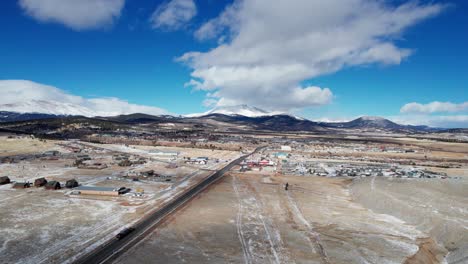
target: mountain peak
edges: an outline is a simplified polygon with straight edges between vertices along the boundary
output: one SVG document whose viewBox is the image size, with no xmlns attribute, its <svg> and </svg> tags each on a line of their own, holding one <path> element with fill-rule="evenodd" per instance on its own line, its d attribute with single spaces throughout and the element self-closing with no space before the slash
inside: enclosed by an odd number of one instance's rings
<svg viewBox="0 0 468 264">
<path fill-rule="evenodd" d="M 249 117 L 253 117 L 268 116 L 274 115 L 281 114 L 280 112 L 269 112 L 262 109 L 244 104 L 239 105 L 223 106 L 218 106 L 208 111 L 203 113 L 185 115 L 188 117 L 195 117 L 204 116 L 212 114 L 220 114 L 232 116 L 237 115 Z"/>
<path fill-rule="evenodd" d="M 376 116 L 363 116 L 361 117 L 357 119 L 359 119 L 367 121 L 383 121 L 388 120 L 382 117 Z"/>
<path fill-rule="evenodd" d="M 402 126 L 382 117 L 374 116 L 363 116 L 361 117 L 349 122 L 350 125 L 354 127 L 358 127 L 367 128 L 365 127 L 372 128 L 387 128 L 392 129 L 401 128 Z"/>
</svg>

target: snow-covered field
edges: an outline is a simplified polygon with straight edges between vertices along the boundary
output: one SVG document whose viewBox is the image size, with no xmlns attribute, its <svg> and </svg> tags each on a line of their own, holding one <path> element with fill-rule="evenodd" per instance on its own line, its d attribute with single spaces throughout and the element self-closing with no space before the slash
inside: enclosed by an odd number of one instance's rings
<svg viewBox="0 0 468 264">
<path fill-rule="evenodd" d="M 371 210 L 353 200 L 353 195 L 349 189 L 350 180 L 335 178 L 280 176 L 270 176 L 250 174 L 235 174 L 225 178 L 177 214 L 168 222 L 116 261 L 118 263 L 147 263 L 155 259 L 165 263 L 347 263 L 403 263 L 418 252 L 423 240 L 435 255 L 444 253 L 443 248 L 439 247 L 430 239 L 430 235 L 403 219 L 392 215 L 390 211 L 384 213 Z M 289 182 L 289 191 L 284 190 L 285 181 Z"/>
<path fill-rule="evenodd" d="M 225 161 L 232 160 L 240 155 L 236 152 L 189 149 L 176 149 L 185 154 L 216 157 L 224 160 L 218 163 L 211 162 L 204 166 L 186 166 L 181 162 L 177 168 L 167 168 L 167 161 L 149 160 L 145 164 L 128 167 L 120 167 L 112 163 L 112 156 L 116 153 L 127 153 L 144 157 L 149 155 L 148 149 L 113 145 L 95 145 L 89 144 L 86 152 L 93 160 L 109 164 L 107 168 L 100 170 L 80 169 L 70 166 L 75 159 L 61 157 L 57 160 L 29 159 L 10 164 L 0 164 L 0 176 L 9 176 L 12 181 L 31 182 L 42 176 L 49 180 L 57 180 L 64 184 L 66 180 L 73 178 L 84 185 L 115 187 L 125 186 L 133 189 L 144 188 L 144 196 L 125 195 L 117 197 L 70 195 L 70 189 L 48 190 L 41 188 L 13 189 L 11 184 L 0 186 L 0 263 L 69 263 L 80 254 L 90 251 L 98 245 L 111 238 L 123 228 L 131 225 L 151 210 L 155 210 L 209 175 L 216 169 L 225 165 Z M 159 174 L 173 176 L 171 182 L 160 182 L 147 179 L 133 181 L 122 176 L 131 171 L 141 171 L 152 170 Z M 51 142 L 39 149 L 33 148 L 32 154 L 54 149 L 66 154 L 66 150 Z M 24 153 L 30 153 L 26 145 Z M 68 142 L 55 142 L 63 145 Z"/>
<path fill-rule="evenodd" d="M 352 186 L 353 197 L 360 203 L 376 212 L 388 212 L 428 235 L 447 250 L 448 254 L 444 260 L 448 263 L 468 263 L 468 180 L 463 177 L 458 180 L 435 180 L 419 179 L 407 181 L 399 179 L 368 178 L 356 180 Z"/>
<path fill-rule="evenodd" d="M 32 188 L 28 190 L 15 190 L 3 185 L 0 190 L 0 234 L 0 254 L 4 263 L 60 263 L 88 247 L 92 247 L 101 239 L 113 235 L 115 231 L 128 223 L 131 218 L 125 216 L 131 214 L 136 210 L 133 206 L 122 206 L 113 200 L 108 201 L 85 199 L 64 196 L 64 191 L 49 191 L 42 188 Z"/>
</svg>

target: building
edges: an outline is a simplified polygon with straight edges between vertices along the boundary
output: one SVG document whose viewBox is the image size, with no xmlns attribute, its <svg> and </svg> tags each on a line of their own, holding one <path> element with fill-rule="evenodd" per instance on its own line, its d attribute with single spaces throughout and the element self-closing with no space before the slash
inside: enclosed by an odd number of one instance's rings
<svg viewBox="0 0 468 264">
<path fill-rule="evenodd" d="M 46 185 L 47 184 L 47 180 L 44 178 L 37 178 L 39 179 L 35 179 L 34 184 L 35 187 L 41 187 Z"/>
<path fill-rule="evenodd" d="M 45 189 L 50 190 L 54 190 L 61 189 L 61 186 L 59 182 L 57 181 L 50 181 L 45 184 Z"/>
<path fill-rule="evenodd" d="M 171 158 L 177 158 L 180 153 L 175 151 L 161 150 L 157 149 L 155 150 L 151 150 L 150 152 L 152 155 L 164 157 Z"/>
<path fill-rule="evenodd" d="M 287 159 L 288 155 L 287 153 L 282 152 L 278 152 L 273 155 L 279 159 Z"/>
<path fill-rule="evenodd" d="M 8 176 L 1 176 L 0 179 L 0 185 L 2 185 L 11 183 L 11 182 Z"/>
<path fill-rule="evenodd" d="M 192 160 L 195 161 L 193 162 L 200 164 L 207 164 L 209 158 L 207 157 L 198 157 Z"/>
<path fill-rule="evenodd" d="M 29 186 L 31 185 L 27 182 L 16 182 L 13 184 L 13 188 L 16 189 L 23 189 L 31 187 Z"/>
<path fill-rule="evenodd" d="M 208 161 L 208 158 L 206 157 L 198 157 L 193 159 L 189 158 L 189 159 L 185 161 L 185 163 L 192 164 L 197 164 L 206 165 Z"/>
<path fill-rule="evenodd" d="M 289 146 L 281 146 L 281 151 L 290 151 L 293 149 Z"/>
<path fill-rule="evenodd" d="M 149 170 L 147 171 L 141 171 L 140 174 L 141 176 L 146 177 L 158 176 L 157 172 L 156 174 L 154 170 Z"/>
<path fill-rule="evenodd" d="M 75 179 L 71 179 L 67 181 L 66 182 L 65 187 L 68 188 L 74 188 L 79 186 L 79 184 Z"/>
<path fill-rule="evenodd" d="M 84 162 L 80 164 L 79 163 L 78 168 L 83 169 L 93 169 L 100 170 L 104 169 L 108 167 L 107 164 L 103 163 L 95 162 Z"/>
<path fill-rule="evenodd" d="M 118 166 L 125 167 L 131 166 L 133 164 L 130 160 L 126 159 L 127 160 L 123 160 L 118 163 Z"/>
<path fill-rule="evenodd" d="M 61 153 L 59 151 L 55 150 L 50 150 L 52 151 L 47 151 L 43 153 L 43 155 L 48 156 L 57 156 Z"/>
<path fill-rule="evenodd" d="M 170 163 L 165 167 L 169 169 L 173 169 L 178 168 L 178 165 L 175 163 Z"/>
<path fill-rule="evenodd" d="M 128 191 L 130 189 L 123 187 L 119 188 L 105 187 L 84 186 L 83 186 L 80 186 L 75 188 L 72 190 L 79 192 L 79 194 L 86 195 L 92 195 L 111 196 L 117 196 L 124 193 Z"/>
<path fill-rule="evenodd" d="M 257 163 L 261 166 L 273 166 L 275 165 L 274 162 L 267 159 L 263 159 L 259 162 Z"/>
</svg>

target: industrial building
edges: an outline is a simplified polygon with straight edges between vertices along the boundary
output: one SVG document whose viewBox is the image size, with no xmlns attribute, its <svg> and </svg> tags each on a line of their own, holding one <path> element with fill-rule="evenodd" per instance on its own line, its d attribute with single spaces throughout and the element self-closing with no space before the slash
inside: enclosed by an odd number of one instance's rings
<svg viewBox="0 0 468 264">
<path fill-rule="evenodd" d="M 150 153 L 153 156 L 158 159 L 173 160 L 174 160 L 178 157 L 180 153 L 175 151 L 159 150 L 151 150 Z"/>
<path fill-rule="evenodd" d="M 157 156 L 161 156 L 176 157 L 181 153 L 174 151 L 161 150 L 157 149 L 155 150 L 151 150 L 150 153 Z"/>
<path fill-rule="evenodd" d="M 92 195 L 111 196 L 117 196 L 126 192 L 130 189 L 123 187 L 119 188 L 105 187 L 85 186 L 80 186 L 75 188 L 72 190 L 79 192 L 79 194 L 88 195 Z"/>
</svg>

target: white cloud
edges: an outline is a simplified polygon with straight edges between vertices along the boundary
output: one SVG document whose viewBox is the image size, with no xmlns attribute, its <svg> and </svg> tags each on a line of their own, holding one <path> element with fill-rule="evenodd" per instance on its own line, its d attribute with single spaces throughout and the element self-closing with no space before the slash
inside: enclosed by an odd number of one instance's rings
<svg viewBox="0 0 468 264">
<path fill-rule="evenodd" d="M 353 118 L 347 117 L 329 117 L 311 118 L 310 120 L 317 122 L 334 123 L 348 122 L 353 120 L 359 117 L 360 116 L 355 116 L 357 117 L 351 117 Z"/>
<path fill-rule="evenodd" d="M 408 113 L 427 114 L 447 112 L 461 112 L 468 111 L 468 102 L 464 102 L 458 104 L 450 102 L 441 102 L 436 101 L 426 104 L 422 104 L 414 102 L 406 104 L 400 109 L 400 113 Z"/>
<path fill-rule="evenodd" d="M 58 88 L 25 80 L 0 80 L 0 91 L 3 95 L 0 99 L 0 111 L 31 112 L 36 112 L 52 114 L 71 115 L 98 116 L 113 116 L 122 114 L 143 113 L 156 115 L 165 114 L 169 114 L 169 112 L 163 109 L 155 107 L 142 105 L 132 104 L 128 102 L 114 97 L 98 98 L 85 98 L 71 94 Z"/>
<path fill-rule="evenodd" d="M 193 68 L 192 79 L 187 85 L 200 90 L 211 91 L 218 97 L 218 105 L 229 103 L 248 103 L 271 110 L 283 110 L 328 104 L 334 96 L 330 90 L 316 87 L 302 87 L 301 82 L 319 76 L 335 72 L 347 67 L 368 64 L 398 64 L 411 54 L 411 50 L 397 47 L 395 42 L 406 29 L 418 22 L 441 12 L 444 6 L 436 4 L 421 5 L 414 1 L 394 7 L 388 1 L 368 0 L 286 0 L 275 1 L 273 5 L 270 0 L 237 0 L 217 17 L 203 24 L 195 33 L 195 37 L 201 40 L 217 37 L 219 45 L 208 52 L 188 52 L 178 59 Z"/>
<path fill-rule="evenodd" d="M 452 128 L 468 128 L 468 115 L 426 115 L 415 114 L 411 115 L 403 115 L 388 117 L 395 122 L 402 124 L 413 125 L 426 125 L 431 127 Z"/>
<path fill-rule="evenodd" d="M 20 7 L 30 16 L 42 22 L 53 22 L 63 24 L 75 30 L 95 29 L 110 25 L 119 17 L 124 6 L 125 0 L 19 0 Z"/>
<path fill-rule="evenodd" d="M 161 28 L 167 30 L 176 30 L 182 27 L 194 17 L 197 13 L 197 9 L 195 4 L 193 0 L 172 0 L 162 4 L 155 10 L 150 19 L 151 23 L 154 28 Z"/>
<path fill-rule="evenodd" d="M 209 39 L 214 38 L 223 32 L 223 29 L 226 28 L 236 30 L 236 25 L 239 25 L 239 21 L 237 17 L 237 13 L 239 8 L 240 1 L 236 1 L 231 5 L 227 6 L 225 10 L 217 17 L 208 21 L 202 25 L 199 29 L 195 31 L 194 35 L 196 39 L 200 40 L 200 41 Z"/>
</svg>

